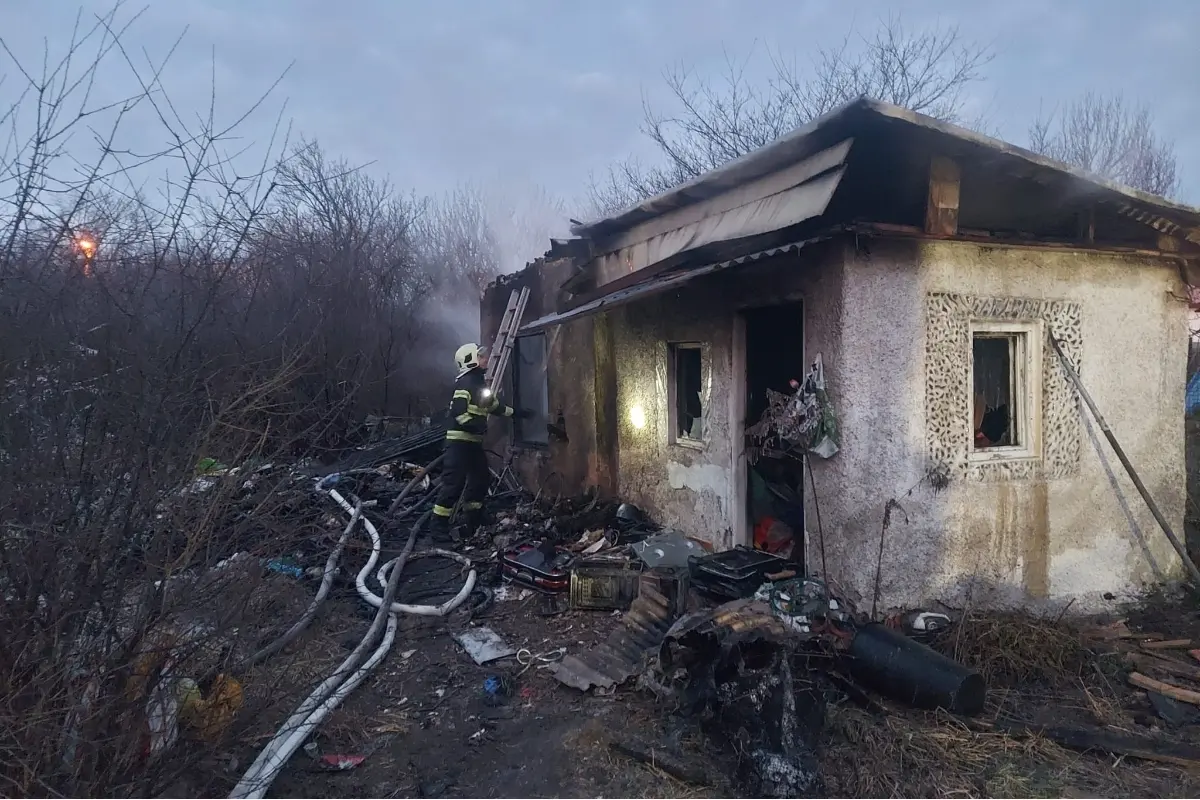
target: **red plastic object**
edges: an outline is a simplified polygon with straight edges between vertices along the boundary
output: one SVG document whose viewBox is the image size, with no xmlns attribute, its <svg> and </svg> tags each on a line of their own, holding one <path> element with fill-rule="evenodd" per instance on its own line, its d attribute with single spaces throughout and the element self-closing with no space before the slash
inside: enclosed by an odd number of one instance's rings
<svg viewBox="0 0 1200 800">
<path fill-rule="evenodd" d="M 523 543 L 508 548 L 501 555 L 501 568 L 504 575 L 516 583 L 541 592 L 552 594 L 563 593 L 569 591 L 570 581 L 569 567 L 574 555 L 562 548 L 555 548 L 549 553 L 549 557 L 544 549 L 533 543 Z"/>
</svg>

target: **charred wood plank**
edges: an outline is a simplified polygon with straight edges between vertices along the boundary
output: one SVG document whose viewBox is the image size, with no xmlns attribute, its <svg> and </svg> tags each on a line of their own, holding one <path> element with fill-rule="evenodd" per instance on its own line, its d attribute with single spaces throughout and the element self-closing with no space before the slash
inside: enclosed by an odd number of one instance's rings
<svg viewBox="0 0 1200 800">
<path fill-rule="evenodd" d="M 610 749 L 618 754 L 656 768 L 679 780 L 689 784 L 705 786 L 712 782 L 704 768 L 689 765 L 661 748 L 654 748 L 639 742 L 625 743 L 613 741 L 609 743 Z"/>
</svg>

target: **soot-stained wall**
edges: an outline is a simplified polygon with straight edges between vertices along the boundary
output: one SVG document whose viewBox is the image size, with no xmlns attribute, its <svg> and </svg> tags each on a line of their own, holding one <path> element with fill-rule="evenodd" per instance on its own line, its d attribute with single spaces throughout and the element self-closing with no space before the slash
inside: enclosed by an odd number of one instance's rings
<svg viewBox="0 0 1200 800">
<path fill-rule="evenodd" d="M 521 446 L 515 454 L 514 467 L 524 486 L 551 496 L 556 494 L 573 495 L 598 484 L 596 457 L 593 339 L 593 319 L 583 319 L 545 329 L 547 361 L 546 377 L 549 419 L 555 424 L 560 418 L 567 440 L 552 435 L 543 447 Z M 524 285 L 531 290 L 523 319 L 526 323 L 556 310 L 560 287 L 575 267 L 569 259 L 545 261 L 539 259 L 522 271 L 502 278 L 488 287 L 481 304 L 481 329 L 484 341 L 490 344 L 494 338 L 512 291 Z M 502 459 L 512 441 L 512 423 L 507 421 L 491 423 L 488 446 Z M 510 390 L 507 400 L 517 402 Z M 493 456 L 493 466 L 499 466 L 498 460 Z"/>
<path fill-rule="evenodd" d="M 1037 458 L 1019 463 L 977 465 L 967 458 L 971 425 L 968 324 L 974 319 L 1039 322 L 1054 333 L 1081 368 L 1083 380 L 1169 520 L 1181 529 L 1186 495 L 1182 403 L 1187 346 L 1186 305 L 1177 301 L 1179 278 L 1174 266 L 1151 259 L 1044 248 L 1007 248 L 972 243 L 848 238 L 823 243 L 697 281 L 681 289 L 548 330 L 550 416 L 563 412 L 570 440 L 520 454 L 519 471 L 528 487 L 571 493 L 596 484 L 638 505 L 663 524 L 725 548 L 745 541 L 743 433 L 744 310 L 797 299 L 804 303 L 804 353 L 796 356 L 802 366 L 820 352 L 841 432 L 841 451 L 830 460 L 813 459 L 813 486 L 805 486 L 808 564 L 817 571 L 827 561 L 829 574 L 860 603 L 871 605 L 885 506 L 894 499 L 878 574 L 882 609 L 938 601 L 982 607 L 1022 604 L 1092 610 L 1137 591 L 1142 584 L 1178 575 L 1179 562 L 1097 428 L 1079 407 L 1050 349 L 1044 347 L 1035 385 L 1041 400 L 1042 448 Z M 702 345 L 704 441 L 699 445 L 671 441 L 668 374 L 672 342 Z M 489 289 L 482 326 L 490 341 L 511 287 L 526 280 L 533 293 L 527 320 L 553 309 L 570 264 L 551 262 Z M 939 465 L 950 469 L 950 485 L 936 492 L 927 477 Z M 609 420 L 616 435 L 610 458 L 596 420 Z M 611 386 L 596 369 L 598 352 L 611 364 Z"/>
<path fill-rule="evenodd" d="M 619 463 L 619 490 L 622 497 L 639 505 L 664 524 L 724 548 L 746 541 L 743 450 L 745 341 L 740 315 L 744 309 L 798 300 L 803 301 L 805 352 L 795 354 L 797 374 L 817 351 L 836 362 L 842 309 L 840 298 L 842 251 L 840 243 L 824 242 L 703 280 L 678 291 L 610 311 L 617 368 Z M 669 386 L 670 348 L 675 343 L 700 343 L 702 350 L 702 410 L 704 441 L 700 444 L 672 441 Z"/>
</svg>

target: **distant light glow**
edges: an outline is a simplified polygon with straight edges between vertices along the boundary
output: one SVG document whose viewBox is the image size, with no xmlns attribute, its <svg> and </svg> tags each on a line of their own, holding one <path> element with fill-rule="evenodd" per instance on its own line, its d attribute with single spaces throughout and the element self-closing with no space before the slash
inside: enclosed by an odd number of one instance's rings
<svg viewBox="0 0 1200 800">
<path fill-rule="evenodd" d="M 492 390 L 489 388 L 484 388 L 481 393 L 483 398 L 489 398 L 492 394 Z"/>
<path fill-rule="evenodd" d="M 634 428 L 640 430 L 645 428 L 646 422 L 645 410 L 639 405 L 635 405 L 630 408 L 630 421 Z"/>
<path fill-rule="evenodd" d="M 83 274 L 87 277 L 91 277 L 92 273 L 92 266 L 97 250 L 97 242 L 93 237 L 87 234 L 77 234 L 74 238 L 73 243 L 76 250 L 82 255 L 83 261 Z"/>
</svg>

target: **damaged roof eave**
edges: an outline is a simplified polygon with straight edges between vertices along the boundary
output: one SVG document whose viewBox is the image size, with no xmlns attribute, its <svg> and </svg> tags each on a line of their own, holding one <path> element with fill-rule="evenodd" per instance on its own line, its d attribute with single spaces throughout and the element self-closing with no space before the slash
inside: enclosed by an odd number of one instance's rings
<svg viewBox="0 0 1200 800">
<path fill-rule="evenodd" d="M 798 252 L 808 245 L 829 238 L 834 234 L 827 232 L 812 237 L 766 248 L 725 259 L 704 264 L 683 267 L 656 275 L 648 276 L 643 280 L 602 295 L 590 301 L 566 310 L 550 313 L 524 324 L 520 329 L 521 334 L 533 333 L 580 318 L 607 311 L 613 308 L 654 296 L 673 289 L 678 289 L 704 276 L 757 262 L 763 259 L 791 252 Z"/>
<path fill-rule="evenodd" d="M 710 198 L 808 156 L 826 144 L 826 138 L 844 138 L 854 134 L 853 125 L 862 119 L 892 120 L 948 138 L 959 144 L 986 150 L 993 154 L 1021 161 L 1034 168 L 1080 183 L 1085 193 L 1115 205 L 1121 213 L 1145 222 L 1161 232 L 1181 235 L 1194 243 L 1200 243 L 1200 209 L 1129 187 L 980 133 L 884 102 L 860 97 L 802 126 L 767 145 L 643 202 L 598 220 L 571 228 L 573 235 L 590 239 L 601 239 L 613 236 L 651 218 Z"/>
<path fill-rule="evenodd" d="M 821 148 L 814 148 L 813 133 L 842 122 L 846 116 L 861 106 L 862 98 L 840 107 L 800 127 L 769 144 L 653 197 L 603 218 L 571 227 L 571 234 L 581 238 L 596 239 L 627 230 L 640 223 L 666 213 L 716 196 L 757 178 L 762 177 L 812 154 Z"/>
</svg>

